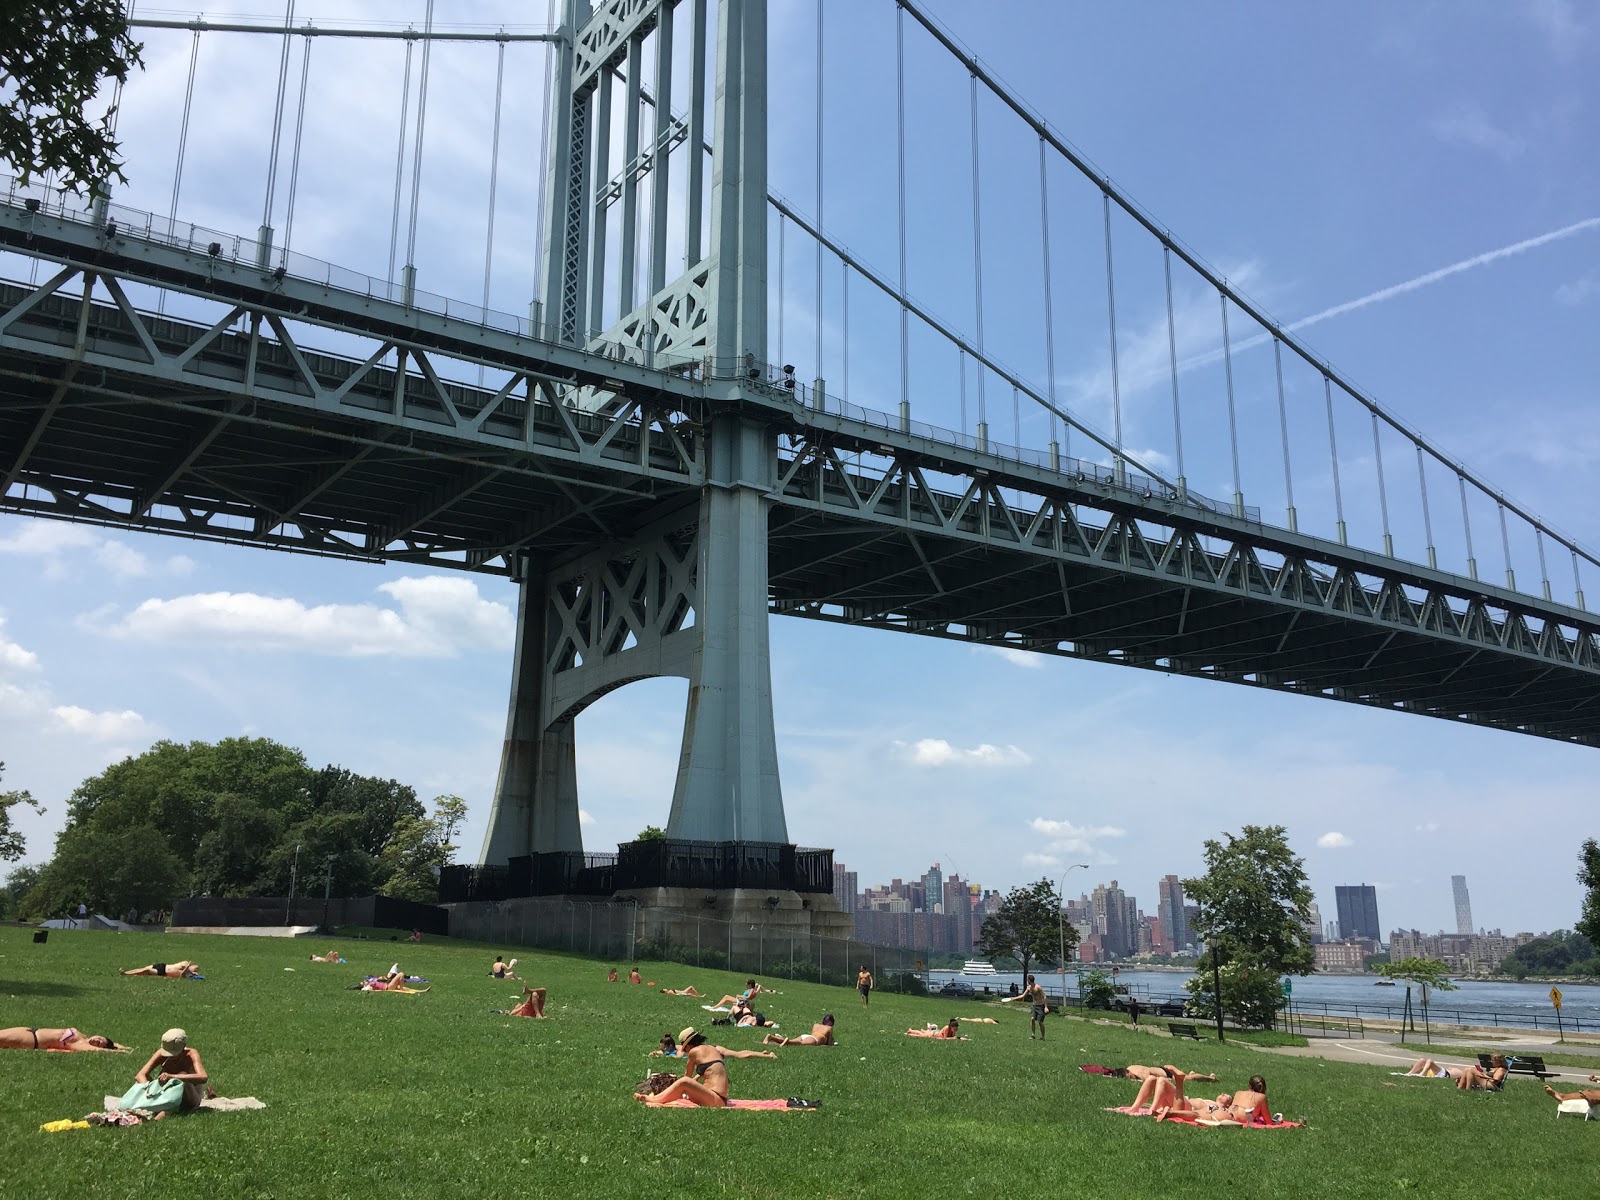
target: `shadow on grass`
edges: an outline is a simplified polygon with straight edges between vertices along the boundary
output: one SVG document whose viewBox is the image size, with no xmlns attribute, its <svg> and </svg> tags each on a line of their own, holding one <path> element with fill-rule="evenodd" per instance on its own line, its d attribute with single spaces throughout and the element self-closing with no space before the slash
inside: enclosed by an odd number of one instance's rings
<svg viewBox="0 0 1600 1200">
<path fill-rule="evenodd" d="M 78 996 L 84 994 L 84 989 L 75 985 L 46 981 L 19 981 L 0 979 L 0 994 L 12 996 L 48 996 L 61 997 Z"/>
</svg>

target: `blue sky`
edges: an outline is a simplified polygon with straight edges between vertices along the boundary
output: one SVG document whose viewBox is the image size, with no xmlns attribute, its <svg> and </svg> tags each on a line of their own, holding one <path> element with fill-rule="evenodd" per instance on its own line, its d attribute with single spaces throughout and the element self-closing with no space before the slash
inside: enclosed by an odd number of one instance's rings
<svg viewBox="0 0 1600 1200">
<path fill-rule="evenodd" d="M 1263 3 L 1076 5 L 935 1 L 928 8 L 1023 99 L 1188 245 L 1286 324 L 1361 300 L 1303 332 L 1313 347 L 1436 443 L 1579 541 L 1596 545 L 1600 436 L 1591 423 L 1600 351 L 1600 210 L 1600 14 L 1574 3 L 1357 4 L 1310 10 Z M 1569 925 L 1577 913 L 1576 846 L 1594 833 L 1594 750 L 1243 688 L 790 620 L 772 621 L 773 667 L 781 764 L 792 837 L 835 850 L 865 883 L 918 874 L 932 862 L 1000 888 L 1085 860 L 1072 892 L 1115 877 L 1153 912 L 1157 877 L 1198 871 L 1202 840 L 1249 822 L 1286 824 L 1330 918 L 1335 883 L 1375 882 L 1384 926 L 1451 926 L 1450 874 L 1468 875 L 1478 925 L 1535 930 Z M 494 782 L 509 671 L 513 588 L 492 578 L 340 563 L 6 517 L 0 528 L 0 750 L 7 787 L 29 787 L 48 811 L 23 817 L 33 859 L 45 856 L 76 782 L 155 739 L 267 735 L 328 761 L 469 799 L 475 850 Z M 377 275 L 386 273 L 402 49 L 316 44 L 294 234 L 296 250 Z M 824 228 L 892 278 L 897 261 L 892 7 L 827 3 Z M 919 35 L 907 37 L 910 291 L 973 334 L 969 100 L 964 75 Z M 435 54 L 417 240 L 420 287 L 471 301 L 481 294 L 494 56 L 484 47 Z M 206 38 L 179 214 L 243 234 L 259 224 L 278 48 L 269 39 Z M 1044 383 L 1036 142 L 984 99 L 980 119 L 986 346 L 1031 381 Z M 614 692 L 579 718 L 579 772 L 587 845 L 602 849 L 667 815 L 685 686 L 665 679 Z M 1050 169 L 1058 390 L 1090 424 L 1110 427 L 1099 195 L 1057 162 Z M 787 230 L 783 356 L 862 406 L 892 411 L 900 397 L 893 313 L 852 281 L 848 388 L 838 268 L 825 269 L 819 361 L 812 249 Z M 1166 471 L 1174 465 L 1158 250 L 1114 220 L 1126 443 Z M 491 306 L 522 312 L 534 267 L 540 51 L 510 51 Z M 815 6 L 773 1 L 772 186 L 808 215 L 815 209 Z M 149 70 L 128 89 L 123 122 L 131 157 L 126 205 L 167 213 L 190 41 L 181 33 L 149 37 Z M 1230 492 L 1214 299 L 1180 273 L 1176 293 L 1191 486 L 1221 498 Z M 1246 500 L 1283 521 L 1271 358 L 1233 325 Z M 1329 467 L 1317 459 L 1320 383 L 1289 374 L 1301 525 L 1328 532 Z M 954 355 L 913 332 L 914 414 L 938 425 L 962 423 Z M 1376 532 L 1370 432 L 1358 421 L 1339 428 L 1346 505 L 1356 541 Z M 1420 557 L 1415 469 L 1388 479 L 1399 552 Z M 326 3 L 295 8 L 323 22 L 421 19 L 423 4 Z M 1472 514 L 1481 570 L 1495 580 L 1503 570 L 1492 508 Z M 1010 393 L 991 379 L 986 392 L 993 437 L 1013 440 Z M 1440 553 L 1459 552 L 1450 493 L 1434 497 Z M 544 5 L 484 4 L 460 19 L 523 21 Z M 1513 541 L 1519 584 L 1536 586 L 1529 541 Z M 1565 229 L 1571 233 L 1428 280 L 1433 274 Z M 1045 418 L 1024 412 L 1022 441 L 1042 444 Z M 1153 346 L 1160 373 L 1138 373 Z"/>
</svg>

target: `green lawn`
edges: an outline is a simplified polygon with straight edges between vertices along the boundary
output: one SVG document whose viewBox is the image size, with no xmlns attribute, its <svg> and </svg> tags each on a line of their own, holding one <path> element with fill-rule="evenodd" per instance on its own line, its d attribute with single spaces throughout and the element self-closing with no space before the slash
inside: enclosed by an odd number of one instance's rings
<svg viewBox="0 0 1600 1200">
<path fill-rule="evenodd" d="M 315 942 L 199 936 L 55 933 L 40 947 L 25 929 L 0 929 L 0 1025 L 73 1025 L 133 1043 L 141 1056 L 4 1052 L 0 1194 L 10 1200 L 49 1196 L 270 1197 L 758 1197 L 865 1196 L 1343 1197 L 1456 1191 L 1468 1171 L 1476 1195 L 1535 1196 L 1582 1190 L 1600 1174 L 1600 1125 L 1552 1118 L 1552 1107 L 1532 1081 L 1514 1080 L 1503 1095 L 1464 1095 L 1435 1081 L 1393 1080 L 1384 1069 L 1273 1055 L 1244 1045 L 1180 1042 L 1113 1025 L 1053 1020 L 1047 1042 L 1029 1042 L 1025 1012 L 880 994 L 865 1015 L 852 990 L 786 982 L 763 1008 L 793 1033 L 830 1008 L 839 1014 L 840 1048 L 780 1050 L 780 1060 L 730 1063 L 735 1096 L 820 1098 L 820 1113 L 648 1111 L 631 1099 L 632 1086 L 655 1062 L 644 1057 L 663 1031 L 710 1019 L 695 1003 L 604 980 L 606 964 L 503 948 L 551 992 L 548 1021 L 512 1020 L 486 1011 L 507 1005 L 512 988 L 485 977 L 495 946 L 343 941 L 351 967 L 308 963 Z M 1217 1071 L 1224 1090 L 1264 1072 L 1277 1110 L 1312 1119 L 1309 1129 L 1283 1132 L 1175 1128 L 1102 1111 L 1132 1098 L 1132 1085 L 1078 1073 L 1077 1063 L 1161 1062 L 1173 1057 L 1185 1068 Z M 103 1094 L 121 1094 L 166 1027 L 185 1026 L 223 1094 L 261 1097 L 266 1111 L 194 1116 L 133 1128 L 38 1134 L 39 1123 L 97 1108 Z M 413 997 L 343 991 L 343 985 L 394 960 L 433 981 L 432 993 Z M 991 1011 L 1002 1024 L 970 1027 L 969 1043 L 936 1043 L 901 1037 L 908 1024 Z M 118 977 L 113 967 L 193 956 L 209 978 L 201 983 Z M 720 995 L 737 977 L 668 964 L 644 964 L 646 979 Z M 723 1045 L 755 1047 L 754 1030 L 716 1030 Z"/>
</svg>

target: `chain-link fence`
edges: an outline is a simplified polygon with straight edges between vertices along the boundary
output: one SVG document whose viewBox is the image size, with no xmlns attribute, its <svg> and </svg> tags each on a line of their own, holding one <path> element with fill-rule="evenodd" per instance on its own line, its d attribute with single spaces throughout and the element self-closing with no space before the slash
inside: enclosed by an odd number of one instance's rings
<svg viewBox="0 0 1600 1200">
<path fill-rule="evenodd" d="M 498 902 L 450 905 L 450 936 L 509 946 L 523 946 L 565 951 L 626 966 L 633 961 L 667 961 L 754 976 L 804 980 L 853 986 L 863 965 L 885 990 L 920 990 L 922 963 L 916 950 L 875 946 L 852 939 L 816 935 L 805 930 L 620 902 L 531 897 Z"/>
</svg>

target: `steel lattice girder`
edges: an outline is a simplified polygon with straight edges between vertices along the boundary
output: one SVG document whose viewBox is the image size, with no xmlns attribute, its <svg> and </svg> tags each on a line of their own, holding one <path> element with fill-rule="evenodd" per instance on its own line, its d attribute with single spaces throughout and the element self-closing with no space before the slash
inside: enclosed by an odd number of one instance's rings
<svg viewBox="0 0 1600 1200">
<path fill-rule="evenodd" d="M 949 487 L 951 463 L 926 464 L 882 446 L 848 466 L 836 438 L 794 436 L 772 529 L 772 597 L 778 612 L 1240 682 L 1488 725 L 1588 744 L 1600 744 L 1600 631 L 1594 618 L 1556 604 L 1541 606 L 1465 580 L 1245 523 L 1199 522 L 1176 508 L 1132 504 L 1113 487 L 1052 494 L 974 471 Z"/>
</svg>

